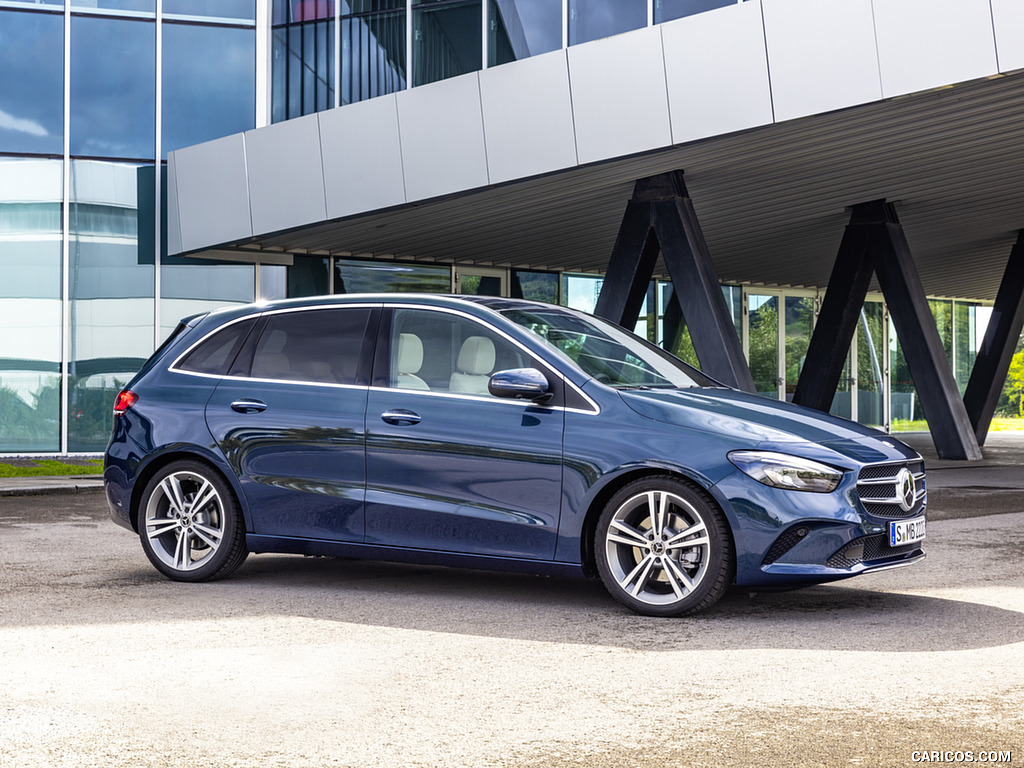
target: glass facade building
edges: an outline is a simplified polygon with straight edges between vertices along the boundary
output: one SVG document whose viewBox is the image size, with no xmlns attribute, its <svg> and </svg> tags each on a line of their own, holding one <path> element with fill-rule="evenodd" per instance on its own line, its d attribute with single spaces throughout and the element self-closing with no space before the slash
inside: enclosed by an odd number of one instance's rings
<svg viewBox="0 0 1024 768">
<path fill-rule="evenodd" d="M 165 243 L 166 153 L 201 142 L 733 4 L 735 0 L 42 0 L 0 0 L 0 233 L 0 454 L 101 452 L 109 436 L 112 398 L 182 317 L 224 305 L 263 298 L 371 291 L 415 291 L 499 294 L 593 309 L 603 282 L 602 276 L 366 258 L 296 254 L 276 264 L 231 263 L 168 256 Z M 760 393 L 791 399 L 821 298 L 815 290 L 730 285 L 722 287 Z M 894 330 L 880 296 L 866 303 L 833 412 L 881 426 L 922 417 Z M 935 299 L 931 306 L 961 391 L 965 386 L 991 310 L 978 303 Z M 666 321 L 673 286 L 653 280 L 635 331 L 696 364 L 685 322 Z"/>
<path fill-rule="evenodd" d="M 255 295 L 254 267 L 168 259 L 162 242 L 161 202 L 167 151 L 256 127 L 256 0 L 81 0 L 32 2 L 0 1 L 0 253 L 0 453 L 102 451 L 109 435 L 112 398 L 182 315 L 226 303 L 251 301 Z"/>
<path fill-rule="evenodd" d="M 277 122 L 518 60 L 659 23 L 733 4 L 744 0 L 336 0 L 273 0 L 273 53 L 272 122 Z"/>
</svg>

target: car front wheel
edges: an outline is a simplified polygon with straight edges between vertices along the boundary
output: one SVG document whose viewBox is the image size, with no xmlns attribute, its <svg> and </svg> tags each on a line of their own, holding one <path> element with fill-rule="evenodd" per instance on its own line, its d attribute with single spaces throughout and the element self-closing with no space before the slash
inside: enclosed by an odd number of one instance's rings
<svg viewBox="0 0 1024 768">
<path fill-rule="evenodd" d="M 245 544 L 244 529 L 238 504 L 230 488 L 220 475 L 203 463 L 189 459 L 172 463 L 160 470 L 147 484 L 141 499 L 139 532 L 143 548 L 153 565 L 163 574 L 174 580 L 194 582 L 211 580 L 224 577 L 241 565 L 248 553 Z"/>
<path fill-rule="evenodd" d="M 702 610 L 717 601 L 730 585 L 733 565 L 732 545 L 723 516 L 711 498 L 702 490 L 670 475 L 641 478 L 626 485 L 609 500 L 598 521 L 594 544 L 597 566 L 604 585 L 613 597 L 638 613 L 655 616 L 680 616 Z"/>
</svg>

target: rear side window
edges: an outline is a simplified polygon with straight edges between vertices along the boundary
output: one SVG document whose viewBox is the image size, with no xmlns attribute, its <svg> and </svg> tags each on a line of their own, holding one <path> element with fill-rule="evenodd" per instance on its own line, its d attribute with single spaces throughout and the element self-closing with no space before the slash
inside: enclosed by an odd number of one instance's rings
<svg viewBox="0 0 1024 768">
<path fill-rule="evenodd" d="M 177 366 L 180 370 L 217 375 L 226 375 L 245 340 L 255 324 L 257 318 L 253 317 L 232 324 L 217 332 L 201 343 L 185 356 Z"/>
<path fill-rule="evenodd" d="M 371 308 L 350 308 L 323 309 L 287 312 L 270 315 L 254 351 L 251 372 L 251 378 L 355 385 Z"/>
</svg>

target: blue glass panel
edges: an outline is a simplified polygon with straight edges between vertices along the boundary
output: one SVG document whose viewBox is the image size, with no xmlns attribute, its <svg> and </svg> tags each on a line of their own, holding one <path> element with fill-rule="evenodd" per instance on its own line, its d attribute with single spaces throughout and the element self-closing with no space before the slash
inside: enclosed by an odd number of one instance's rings
<svg viewBox="0 0 1024 768">
<path fill-rule="evenodd" d="M 330 268 L 330 259 L 312 256 L 295 256 L 293 263 L 287 270 L 287 298 L 323 295 L 329 293 Z"/>
<path fill-rule="evenodd" d="M 164 18 L 173 17 L 206 18 L 227 19 L 246 22 L 255 22 L 255 0 L 218 0 L 212 3 L 207 0 L 164 0 L 163 7 Z"/>
<path fill-rule="evenodd" d="M 335 13 L 333 0 L 291 0 L 288 21 L 294 22 L 309 21 L 321 19 L 332 19 Z"/>
<path fill-rule="evenodd" d="M 0 10 L 0 123 L 0 151 L 57 154 L 63 153 L 63 57 L 51 53 L 63 49 L 63 19 L 61 15 Z"/>
<path fill-rule="evenodd" d="M 61 205 L 62 189 L 61 160 L 0 159 L 0 329 L 0 438 L 0 452 L 57 451 L 60 447 L 60 373 L 62 312 L 61 299 Z"/>
<path fill-rule="evenodd" d="M 406 6 L 405 0 L 341 0 L 340 5 L 340 12 L 342 16 L 357 14 L 379 13 L 384 11 L 393 10 L 404 10 Z"/>
<path fill-rule="evenodd" d="M 283 24 L 288 21 L 289 13 L 289 4 L 288 0 L 272 0 L 272 14 L 271 23 L 275 26 Z"/>
<path fill-rule="evenodd" d="M 99 10 L 122 11 L 151 14 L 155 15 L 155 0 L 71 0 L 71 6 L 77 10 Z"/>
<path fill-rule="evenodd" d="M 406 57 L 406 17 L 403 11 L 346 18 L 341 20 L 341 103 L 346 104 L 398 91 L 406 87 L 405 69 Z"/>
<path fill-rule="evenodd" d="M 137 170 L 134 165 L 77 159 L 72 163 L 70 215 L 71 340 L 68 429 L 70 451 L 102 451 L 111 429 L 111 402 L 154 349 L 154 267 L 140 261 L 138 249 Z"/>
<path fill-rule="evenodd" d="M 335 260 L 334 293 L 339 294 L 352 293 L 407 292 L 451 293 L 451 269 L 447 266 L 438 266 L 381 262 Z"/>
<path fill-rule="evenodd" d="M 334 107 L 334 21 L 316 21 L 275 28 L 273 35 L 272 106 L 272 121 L 277 122 Z"/>
<path fill-rule="evenodd" d="M 76 16 L 72 18 L 71 61 L 71 154 L 83 156 L 152 159 L 154 155 L 155 114 L 155 23 L 147 21 Z"/>
<path fill-rule="evenodd" d="M 559 49 L 562 45 L 562 0 L 489 0 L 489 65 L 493 66 Z"/>
<path fill-rule="evenodd" d="M 659 23 L 731 5 L 737 4 L 737 0 L 655 0 L 655 23 Z"/>
<path fill-rule="evenodd" d="M 26 10 L 53 10 L 63 12 L 64 6 L 63 0 L 0 0 L 0 7 L 6 6 Z"/>
<path fill-rule="evenodd" d="M 524 270 L 511 270 L 511 288 L 510 293 L 511 297 L 557 304 L 559 297 L 559 274 L 552 272 L 543 272 Z"/>
<path fill-rule="evenodd" d="M 255 299 L 254 288 L 254 266 L 241 264 L 222 264 L 208 263 L 198 259 L 181 259 L 193 263 L 166 265 L 161 266 L 161 338 L 166 338 L 182 318 L 226 306 L 249 303 Z"/>
<path fill-rule="evenodd" d="M 165 24 L 163 30 L 163 106 L 162 149 L 164 153 L 187 146 L 250 129 L 255 126 L 255 31 L 250 29 L 172 24 Z"/>
<path fill-rule="evenodd" d="M 482 66 L 482 0 L 461 0 L 454 2 L 420 0 L 414 4 L 413 54 L 414 58 L 413 73 L 414 85 L 420 85 L 479 70 Z"/>
<path fill-rule="evenodd" d="M 576 44 L 590 41 L 647 26 L 648 4 L 647 0 L 569 0 L 569 44 Z"/>
<path fill-rule="evenodd" d="M 274 28 L 272 35 L 271 100 L 271 121 L 275 123 L 288 119 L 288 69 L 287 65 L 288 49 L 288 27 Z"/>
</svg>

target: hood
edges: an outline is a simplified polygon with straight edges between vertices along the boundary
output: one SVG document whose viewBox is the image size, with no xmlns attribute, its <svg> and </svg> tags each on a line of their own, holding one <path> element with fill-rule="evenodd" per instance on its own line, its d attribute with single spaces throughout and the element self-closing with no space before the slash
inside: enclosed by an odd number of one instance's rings
<svg viewBox="0 0 1024 768">
<path fill-rule="evenodd" d="M 753 447 L 786 451 L 787 447 L 804 446 L 799 453 L 808 457 L 836 452 L 859 463 L 870 463 L 917 458 L 917 452 L 876 429 L 820 411 L 731 389 L 693 388 L 689 389 L 651 389 L 619 390 L 619 395 L 628 407 L 650 419 L 735 438 L 738 448 Z"/>
</svg>

